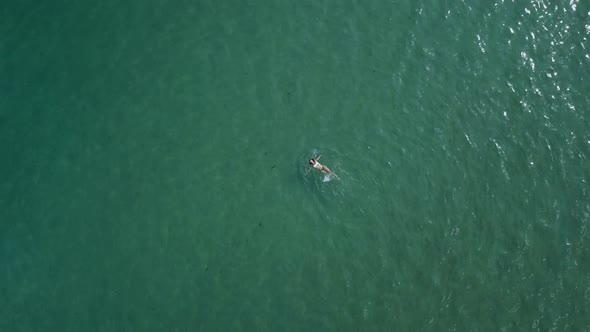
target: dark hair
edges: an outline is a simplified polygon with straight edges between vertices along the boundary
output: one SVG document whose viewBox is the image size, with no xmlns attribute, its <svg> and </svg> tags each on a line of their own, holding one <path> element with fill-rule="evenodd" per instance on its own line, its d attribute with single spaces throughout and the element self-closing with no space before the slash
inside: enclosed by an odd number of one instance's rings
<svg viewBox="0 0 590 332">
<path fill-rule="evenodd" d="M 314 163 L 315 161 L 315 159 L 310 159 L 309 162 L 311 165 L 313 160 Z"/>
</svg>

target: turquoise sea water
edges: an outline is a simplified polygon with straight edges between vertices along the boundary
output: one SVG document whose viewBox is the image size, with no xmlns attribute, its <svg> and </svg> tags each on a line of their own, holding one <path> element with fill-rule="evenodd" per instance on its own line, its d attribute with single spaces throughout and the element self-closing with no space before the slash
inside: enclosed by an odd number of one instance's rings
<svg viewBox="0 0 590 332">
<path fill-rule="evenodd" d="M 349 1 L 299 1 L 290 3 L 204 0 L 169 2 L 10 2 L 0 7 L 0 237 L 0 331 L 590 331 L 590 191 L 590 120 L 590 3 L 586 1 Z M 317 171 L 305 175 L 307 160 L 317 154 L 342 180 L 325 182 Z"/>
</svg>

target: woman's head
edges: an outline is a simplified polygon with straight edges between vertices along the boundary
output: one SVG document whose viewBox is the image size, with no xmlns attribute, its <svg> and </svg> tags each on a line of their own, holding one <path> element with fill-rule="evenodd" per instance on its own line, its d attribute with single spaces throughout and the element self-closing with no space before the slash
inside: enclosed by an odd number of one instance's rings
<svg viewBox="0 0 590 332">
<path fill-rule="evenodd" d="M 316 162 L 315 159 L 310 159 L 309 162 L 309 164 L 313 166 L 315 163 Z"/>
</svg>

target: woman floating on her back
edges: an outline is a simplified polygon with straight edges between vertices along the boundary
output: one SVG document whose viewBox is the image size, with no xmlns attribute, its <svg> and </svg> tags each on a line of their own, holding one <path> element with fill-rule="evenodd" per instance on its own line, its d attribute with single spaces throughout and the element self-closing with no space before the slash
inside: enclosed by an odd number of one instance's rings
<svg viewBox="0 0 590 332">
<path fill-rule="evenodd" d="M 309 160 L 310 167 L 306 172 L 305 174 L 307 174 L 311 169 L 312 168 L 314 168 L 326 175 L 332 175 L 338 178 L 338 176 L 334 173 L 326 166 L 319 163 L 319 159 L 321 158 L 321 155 L 317 157 Z"/>
</svg>

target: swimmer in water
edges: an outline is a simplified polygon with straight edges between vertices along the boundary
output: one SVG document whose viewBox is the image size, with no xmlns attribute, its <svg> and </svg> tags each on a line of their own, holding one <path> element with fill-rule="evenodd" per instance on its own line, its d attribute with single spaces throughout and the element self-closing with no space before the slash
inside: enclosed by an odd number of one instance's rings
<svg viewBox="0 0 590 332">
<path fill-rule="evenodd" d="M 314 168 L 326 175 L 333 175 L 337 178 L 339 177 L 334 173 L 326 166 L 319 163 L 319 159 L 321 158 L 321 155 L 317 157 L 309 160 L 310 168 L 306 171 L 306 175 L 312 167 L 313 168 Z"/>
</svg>

